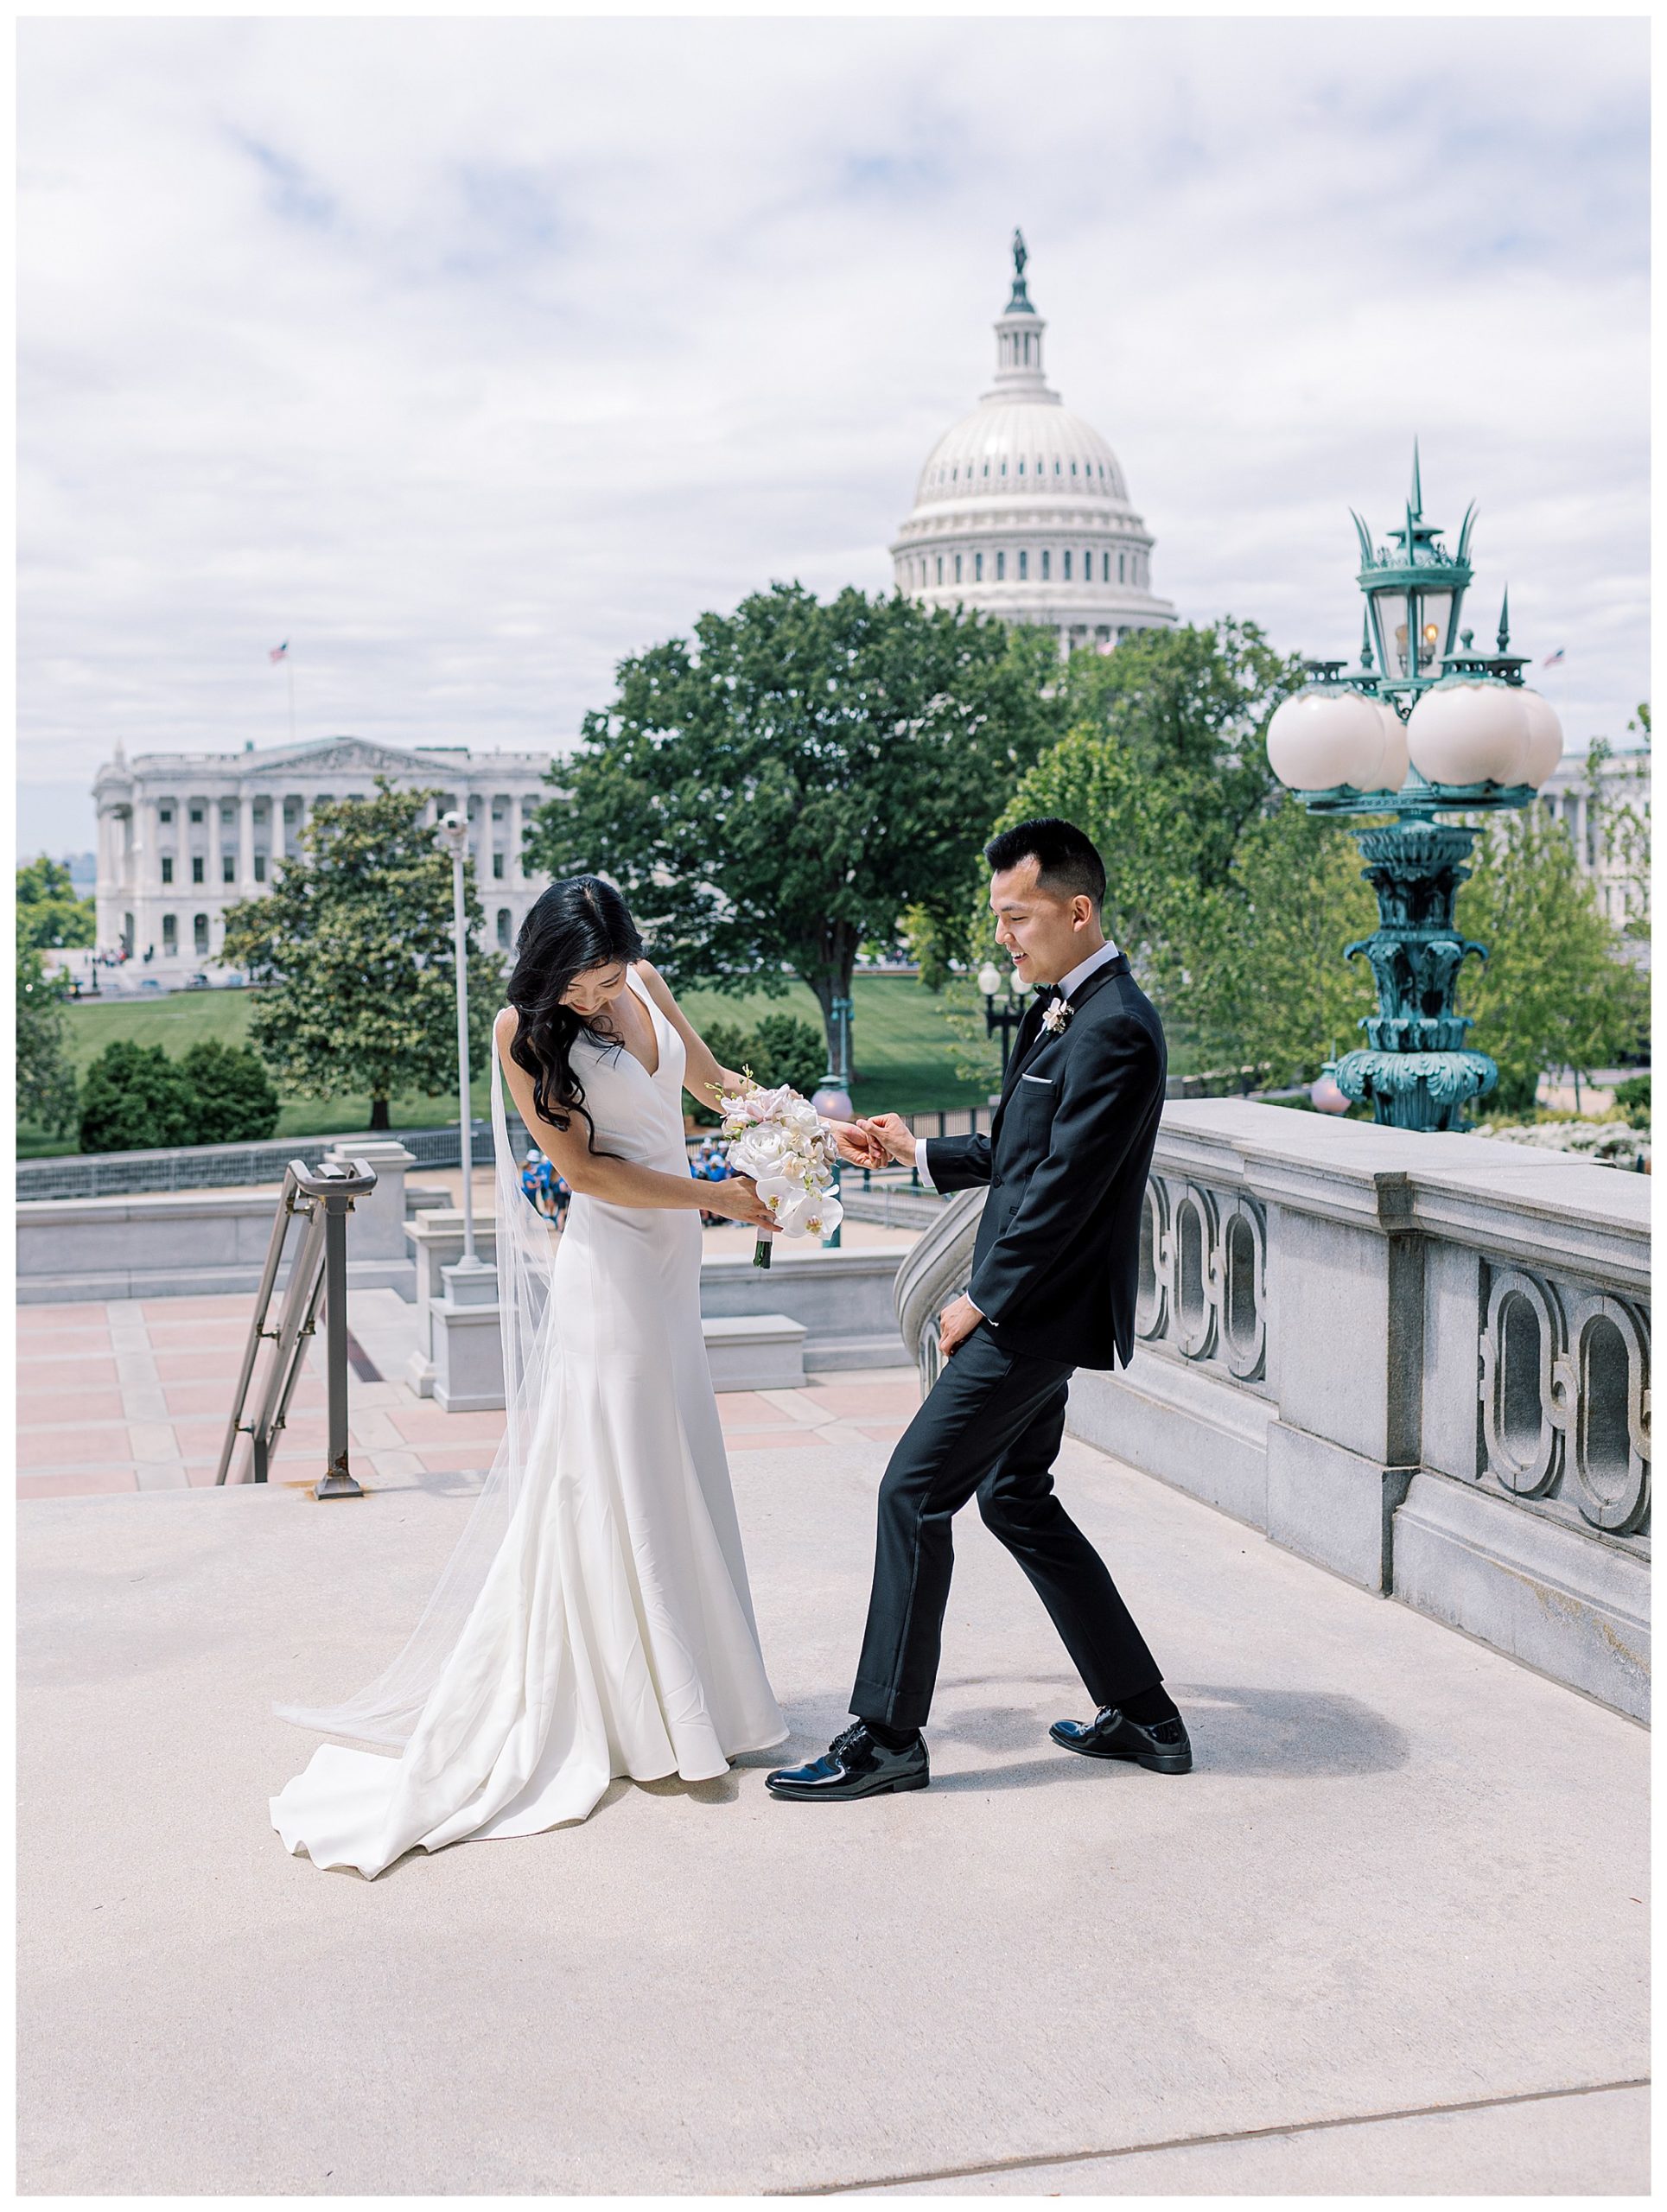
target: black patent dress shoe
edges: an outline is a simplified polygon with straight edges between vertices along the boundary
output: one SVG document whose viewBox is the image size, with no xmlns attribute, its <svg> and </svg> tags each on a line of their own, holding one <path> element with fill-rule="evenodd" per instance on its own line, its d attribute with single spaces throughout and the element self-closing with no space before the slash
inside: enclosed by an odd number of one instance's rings
<svg viewBox="0 0 1667 2212">
<path fill-rule="evenodd" d="M 1184 1774 L 1191 1770 L 1193 1762 L 1189 1739 L 1183 1722 L 1177 1717 L 1150 1724 L 1136 1722 L 1115 1707 L 1102 1708 L 1090 1723 L 1060 1720 L 1050 1727 L 1050 1738 L 1063 1747 L 1091 1758 L 1128 1760 L 1160 1773 Z"/>
<path fill-rule="evenodd" d="M 773 1796 L 783 1799 L 846 1801 L 881 1794 L 924 1789 L 930 1783 L 929 1764 L 925 1740 L 919 1733 L 902 1751 L 891 1751 L 879 1742 L 860 1719 L 836 1738 L 825 1754 L 800 1766 L 773 1771 L 766 1777 L 766 1789 Z"/>
</svg>

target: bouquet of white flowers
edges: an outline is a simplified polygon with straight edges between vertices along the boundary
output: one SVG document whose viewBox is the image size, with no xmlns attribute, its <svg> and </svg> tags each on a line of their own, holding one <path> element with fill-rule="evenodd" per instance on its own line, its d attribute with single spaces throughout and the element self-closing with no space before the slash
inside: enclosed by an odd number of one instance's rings
<svg viewBox="0 0 1667 2212">
<path fill-rule="evenodd" d="M 836 1150 L 813 1105 L 788 1085 L 767 1090 L 748 1077 L 741 1090 L 717 1096 L 731 1171 L 751 1177 L 772 1217 L 774 1230 L 760 1231 L 753 1262 L 759 1268 L 770 1267 L 772 1234 L 823 1236 L 831 1234 L 842 1220 L 843 1208 L 833 1192 Z"/>
</svg>

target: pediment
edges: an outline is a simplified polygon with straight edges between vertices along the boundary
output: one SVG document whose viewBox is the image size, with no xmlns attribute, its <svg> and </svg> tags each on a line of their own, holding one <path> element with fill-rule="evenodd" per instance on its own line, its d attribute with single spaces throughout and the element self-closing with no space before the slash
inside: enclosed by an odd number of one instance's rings
<svg viewBox="0 0 1667 2212">
<path fill-rule="evenodd" d="M 258 773 L 284 774 L 362 771 L 409 776 L 414 760 L 410 752 L 379 746 L 366 741 L 347 738 L 270 755 L 248 764 Z"/>
</svg>

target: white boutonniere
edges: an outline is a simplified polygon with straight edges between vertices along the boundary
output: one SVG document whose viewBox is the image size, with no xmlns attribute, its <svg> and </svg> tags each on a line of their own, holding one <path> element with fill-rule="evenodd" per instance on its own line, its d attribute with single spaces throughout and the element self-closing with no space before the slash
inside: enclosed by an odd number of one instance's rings
<svg viewBox="0 0 1667 2212">
<path fill-rule="evenodd" d="M 1049 1003 L 1043 1010 L 1041 1017 L 1042 1027 L 1053 1035 L 1063 1034 L 1070 1020 L 1072 1009 L 1067 1001 L 1057 999 Z"/>
</svg>

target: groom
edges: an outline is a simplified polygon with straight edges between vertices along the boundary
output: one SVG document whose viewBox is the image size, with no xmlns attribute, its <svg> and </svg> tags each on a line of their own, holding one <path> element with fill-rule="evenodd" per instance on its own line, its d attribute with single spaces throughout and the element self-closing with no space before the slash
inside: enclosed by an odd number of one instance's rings
<svg viewBox="0 0 1667 2212">
<path fill-rule="evenodd" d="M 984 1522 L 1012 1553 L 1040 1595 L 1098 1709 L 1090 1722 L 1056 1721 L 1049 1734 L 1063 1749 L 1177 1775 L 1191 1770 L 1190 1742 L 1157 1665 L 1103 1562 L 1055 1497 L 1051 1470 L 1062 1440 L 1069 1378 L 1075 1367 L 1110 1368 L 1131 1358 L 1142 1204 L 1165 1091 L 1166 1050 L 1159 1017 L 1100 925 L 1106 872 L 1091 840 L 1070 823 L 1048 817 L 1018 824 L 987 845 L 997 938 L 1037 995 L 1020 1028 L 990 1135 L 917 1141 L 895 1114 L 863 1126 L 938 1191 L 988 1184 L 968 1289 L 939 1318 L 944 1370 L 894 1452 L 880 1491 L 876 1560 L 868 1621 L 850 1709 L 858 1718 L 818 1759 L 767 1777 L 769 1792 L 784 1799 L 843 1800 L 928 1786 L 925 1738 L 952 1568 L 951 1517 L 975 1495 Z"/>
</svg>

